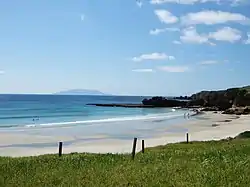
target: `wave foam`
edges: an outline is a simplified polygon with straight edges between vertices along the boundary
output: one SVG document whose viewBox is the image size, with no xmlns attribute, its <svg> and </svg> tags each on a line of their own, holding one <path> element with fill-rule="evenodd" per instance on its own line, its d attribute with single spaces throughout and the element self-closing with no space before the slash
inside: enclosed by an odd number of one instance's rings
<svg viewBox="0 0 250 187">
<path fill-rule="evenodd" d="M 63 126 L 74 125 L 83 124 L 100 123 L 117 122 L 128 121 L 143 120 L 160 119 L 168 119 L 175 118 L 183 116 L 183 114 L 182 113 L 177 114 L 169 113 L 166 113 L 162 114 L 152 115 L 138 116 L 128 117 L 110 118 L 104 119 L 90 120 L 78 121 L 62 122 L 48 123 L 32 125 L 26 125 L 26 127 L 30 127 L 47 126 Z"/>
<path fill-rule="evenodd" d="M 25 125 L 25 127 L 36 127 L 36 125 L 32 124 L 28 124 L 30 125 Z"/>
</svg>

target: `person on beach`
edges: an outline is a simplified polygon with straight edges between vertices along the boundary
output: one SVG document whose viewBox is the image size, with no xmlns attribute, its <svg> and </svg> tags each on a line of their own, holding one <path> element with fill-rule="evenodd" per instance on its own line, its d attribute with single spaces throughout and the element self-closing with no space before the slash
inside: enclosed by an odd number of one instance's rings
<svg viewBox="0 0 250 187">
<path fill-rule="evenodd" d="M 33 122 L 38 121 L 39 121 L 39 117 L 37 116 L 35 116 L 32 120 Z"/>
</svg>

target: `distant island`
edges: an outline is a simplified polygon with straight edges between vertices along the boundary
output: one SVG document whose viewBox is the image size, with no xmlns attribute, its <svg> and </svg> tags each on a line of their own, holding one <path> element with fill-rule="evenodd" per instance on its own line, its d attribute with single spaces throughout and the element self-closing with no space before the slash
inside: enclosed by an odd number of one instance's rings
<svg viewBox="0 0 250 187">
<path fill-rule="evenodd" d="M 102 92 L 97 90 L 81 89 L 71 89 L 73 90 L 69 90 L 61 91 L 54 94 L 57 95 L 109 95 Z"/>
</svg>

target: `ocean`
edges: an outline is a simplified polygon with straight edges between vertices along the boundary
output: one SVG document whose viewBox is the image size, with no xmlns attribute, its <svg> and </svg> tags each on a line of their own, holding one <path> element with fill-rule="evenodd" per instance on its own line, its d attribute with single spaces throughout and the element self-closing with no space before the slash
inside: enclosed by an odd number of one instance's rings
<svg viewBox="0 0 250 187">
<path fill-rule="evenodd" d="M 33 129 L 44 129 L 48 128 L 53 129 L 61 127 L 87 127 L 84 132 L 88 131 L 88 135 L 91 134 L 101 133 L 105 132 L 114 135 L 132 132 L 136 129 L 148 129 L 148 134 L 153 129 L 163 128 L 167 124 L 172 123 L 177 120 L 183 120 L 183 115 L 185 110 L 180 109 L 176 110 L 171 108 L 131 108 L 109 107 L 88 106 L 87 103 L 132 103 L 139 104 L 146 97 L 140 96 L 81 96 L 47 95 L 0 95 L 0 130 Z M 162 127 L 158 127 L 160 123 Z M 70 128 L 74 130 L 78 128 Z M 49 133 L 53 131 L 45 131 Z M 76 130 L 71 133 L 75 133 Z"/>
</svg>

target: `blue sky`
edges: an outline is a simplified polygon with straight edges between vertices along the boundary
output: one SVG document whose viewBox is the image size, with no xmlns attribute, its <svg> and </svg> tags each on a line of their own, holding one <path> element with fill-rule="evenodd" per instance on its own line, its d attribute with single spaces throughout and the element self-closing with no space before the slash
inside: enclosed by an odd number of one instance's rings
<svg viewBox="0 0 250 187">
<path fill-rule="evenodd" d="M 41 1 L 27 0 L 0 1 L 0 93 L 50 93 L 70 89 L 96 89 L 107 93 L 127 95 L 171 95 L 190 94 L 197 91 L 204 90 L 217 89 L 250 84 L 250 63 L 249 59 L 250 45 L 250 5 L 248 0 L 143 0 L 141 4 L 133 0 L 107 0 L 103 1 L 91 0 L 45 0 Z"/>
</svg>

